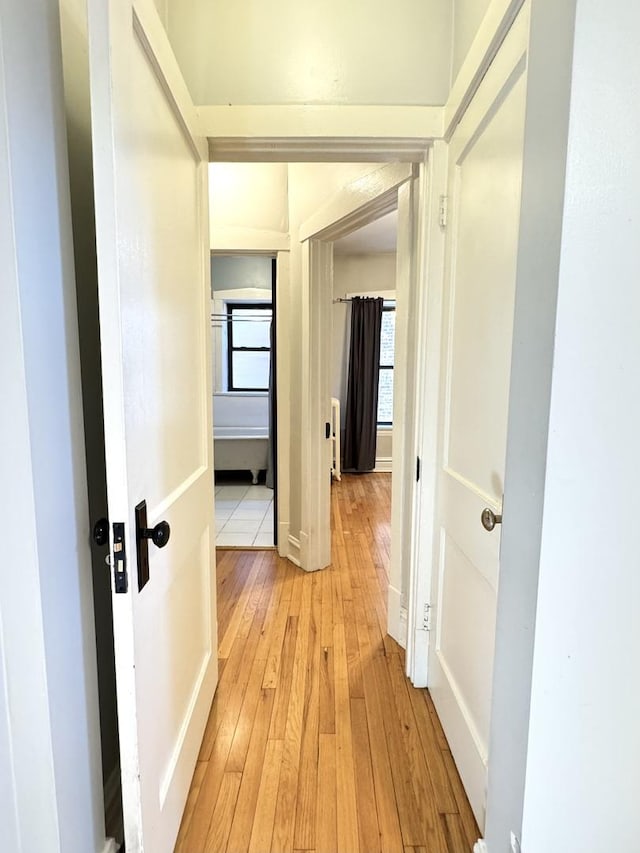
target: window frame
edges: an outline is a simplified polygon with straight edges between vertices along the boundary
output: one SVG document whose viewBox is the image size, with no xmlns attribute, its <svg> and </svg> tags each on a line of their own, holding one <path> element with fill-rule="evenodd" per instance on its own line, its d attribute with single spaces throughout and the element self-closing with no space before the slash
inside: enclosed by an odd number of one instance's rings
<svg viewBox="0 0 640 853">
<path fill-rule="evenodd" d="M 378 389 L 380 384 L 380 370 L 394 370 L 395 362 L 395 346 L 394 348 L 394 364 L 388 365 L 382 365 L 380 362 L 381 355 L 379 355 L 378 364 Z M 393 312 L 395 316 L 396 309 L 396 300 L 385 300 L 385 302 L 393 302 L 393 304 L 383 304 L 383 314 L 386 312 Z M 393 420 L 389 421 L 379 421 L 377 418 L 378 413 L 376 410 L 376 428 L 393 428 Z M 394 340 L 395 338 L 395 317 L 394 318 Z"/>
<path fill-rule="evenodd" d="M 234 386 L 233 367 L 233 352 L 267 352 L 271 354 L 271 346 L 265 347 L 233 347 L 233 309 L 271 311 L 271 317 L 273 322 L 273 302 L 255 301 L 230 301 L 225 303 L 227 319 L 227 387 L 228 392 L 236 393 L 253 392 L 268 393 L 270 387 L 238 387 Z"/>
</svg>

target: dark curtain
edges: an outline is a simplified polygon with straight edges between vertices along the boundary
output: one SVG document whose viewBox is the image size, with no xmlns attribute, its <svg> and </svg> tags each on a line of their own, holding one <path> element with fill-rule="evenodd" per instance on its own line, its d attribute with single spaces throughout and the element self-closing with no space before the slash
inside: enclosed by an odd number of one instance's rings
<svg viewBox="0 0 640 853">
<path fill-rule="evenodd" d="M 276 477 L 275 455 L 276 441 L 276 368 L 274 355 L 275 351 L 275 331 L 273 320 L 270 325 L 270 357 L 269 380 L 269 427 L 268 454 L 266 478 L 265 484 L 269 488 L 274 489 Z"/>
<path fill-rule="evenodd" d="M 345 419 L 345 436 L 343 469 L 361 472 L 370 471 L 375 467 L 377 419 L 379 357 L 383 299 L 354 297 L 351 303 L 351 331 L 347 399 Z"/>
</svg>

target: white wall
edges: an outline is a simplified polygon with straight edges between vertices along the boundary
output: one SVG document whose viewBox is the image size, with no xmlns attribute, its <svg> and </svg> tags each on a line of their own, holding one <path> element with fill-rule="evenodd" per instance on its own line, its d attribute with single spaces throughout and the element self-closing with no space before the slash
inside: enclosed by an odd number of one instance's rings
<svg viewBox="0 0 640 853">
<path fill-rule="evenodd" d="M 640 55 L 637 49 L 640 9 L 636 3 L 615 0 L 605 5 L 597 0 L 577 0 L 568 159 L 563 227 L 541 553 L 522 842 L 524 853 L 578 851 L 594 853 L 640 849 L 640 725 L 640 623 L 637 610 L 640 599 L 638 520 L 640 513 L 638 474 L 640 470 L 640 290 L 638 286 L 640 203 L 640 114 L 636 108 L 640 91 Z"/>
<path fill-rule="evenodd" d="M 448 93 L 452 10 L 450 0 L 401 0 L 395 3 L 379 0 L 346 3 L 336 0 L 313 3 L 286 0 L 264 3 L 242 0 L 226 3 L 212 3 L 208 0 L 169 0 L 169 37 L 196 104 L 444 104 Z"/>
<path fill-rule="evenodd" d="M 352 294 L 361 294 L 382 295 L 386 298 L 394 298 L 388 292 L 395 292 L 396 280 L 396 253 L 379 253 L 363 255 L 335 255 L 334 260 L 334 298 Z M 334 303 L 332 311 L 332 347 L 333 359 L 331 393 L 341 401 L 341 426 L 344 430 L 347 393 L 350 335 L 350 309 L 347 303 Z M 392 457 L 392 429 L 385 429 L 377 431 L 376 465 L 389 467 Z"/>
<path fill-rule="evenodd" d="M 286 164 L 276 163 L 261 164 L 245 163 L 211 163 L 209 170 L 211 248 L 228 247 L 242 241 L 277 239 L 288 232 L 288 197 L 287 193 L 288 171 Z"/>
<path fill-rule="evenodd" d="M 3 577 L 0 586 L 0 758 L 2 847 L 25 853 L 86 853 L 104 848 L 95 647 L 91 589 L 91 572 L 78 345 L 62 83 L 60 24 L 57 5 L 39 0 L 21 4 L 0 0 L 0 317 L 2 413 L 0 420 L 0 510 L 6 534 L 3 538 Z"/>
</svg>

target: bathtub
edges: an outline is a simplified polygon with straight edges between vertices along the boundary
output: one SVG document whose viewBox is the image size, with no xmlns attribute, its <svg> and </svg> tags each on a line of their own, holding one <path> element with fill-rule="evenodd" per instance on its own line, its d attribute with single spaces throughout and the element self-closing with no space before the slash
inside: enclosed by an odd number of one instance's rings
<svg viewBox="0 0 640 853">
<path fill-rule="evenodd" d="M 214 468 L 219 471 L 238 470 L 248 470 L 252 473 L 253 484 L 257 483 L 259 471 L 267 469 L 268 449 L 268 395 L 260 392 L 230 393 L 216 393 L 213 398 Z"/>
<path fill-rule="evenodd" d="M 219 471 L 238 470 L 249 470 L 252 475 L 252 483 L 257 484 L 259 472 L 267 469 L 268 451 L 268 433 L 263 427 L 250 427 L 216 426 L 214 430 L 214 468 Z"/>
</svg>

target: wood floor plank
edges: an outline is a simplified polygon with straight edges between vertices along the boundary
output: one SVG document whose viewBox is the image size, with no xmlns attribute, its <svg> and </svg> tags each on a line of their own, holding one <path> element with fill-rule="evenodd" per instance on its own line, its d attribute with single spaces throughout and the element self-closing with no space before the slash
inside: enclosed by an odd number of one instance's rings
<svg viewBox="0 0 640 853">
<path fill-rule="evenodd" d="M 276 685 L 276 692 L 275 705 L 271 723 L 270 738 L 284 739 L 285 735 L 294 665 L 298 630 L 298 616 L 289 615 L 287 622 L 278 671 L 278 681 Z"/>
<path fill-rule="evenodd" d="M 264 765 L 259 788 L 249 846 L 249 853 L 264 853 L 271 849 L 277 795 L 284 743 L 284 740 L 268 740 L 265 754 Z"/>
<path fill-rule="evenodd" d="M 449 778 L 443 755 L 424 696 L 425 691 L 408 690 L 409 697 L 416 721 L 417 730 L 421 741 L 434 793 L 436 808 L 440 814 L 457 813 L 458 809 Z"/>
<path fill-rule="evenodd" d="M 256 804 L 262 775 L 274 696 L 274 690 L 261 690 L 260 700 L 251 734 L 247 756 L 243 772 L 227 848 L 236 853 L 244 853 L 248 850 L 256 811 Z"/>
<path fill-rule="evenodd" d="M 344 625 L 335 625 L 334 630 L 334 639 L 335 721 L 337 750 L 336 761 L 336 774 L 337 798 L 340 805 L 337 816 L 337 837 L 339 850 L 348 851 L 355 851 L 359 849 L 359 839 L 355 774 L 350 706 L 347 659 Z"/>
<path fill-rule="evenodd" d="M 458 808 L 461 824 L 465 839 L 470 849 L 471 849 L 480 836 L 479 830 L 465 792 L 452 756 L 448 749 L 442 751 L 444 761 Z"/>
<path fill-rule="evenodd" d="M 445 835 L 447 847 L 447 853 L 471 853 L 472 849 L 471 842 L 465 837 L 465 833 L 460 816 L 456 814 L 446 814 L 440 816 L 444 835 Z"/>
<path fill-rule="evenodd" d="M 320 733 L 318 749 L 318 776 L 315 838 L 317 850 L 330 852 L 337 850 L 337 803 L 336 780 L 336 739 L 334 734 Z"/>
<path fill-rule="evenodd" d="M 202 850 L 206 853 L 219 853 L 226 850 L 229 836 L 242 777 L 240 773 L 225 773 L 221 781 L 219 793 L 210 822 L 210 827 L 204 847 L 185 847 L 185 853 L 189 853 L 193 850 Z"/>
<path fill-rule="evenodd" d="M 430 818 L 435 823 L 437 813 L 457 813 L 457 809 L 440 749 L 437 749 L 433 737 L 430 744 L 428 738 L 429 730 L 420 730 L 431 722 L 416 716 L 410 694 L 419 692 L 412 689 L 410 683 L 406 677 L 400 656 L 395 654 L 387 656 L 387 663 L 393 695 L 409 760 L 412 779 L 418 801 L 431 804 L 433 808 L 429 810 Z M 426 710 L 426 703 L 414 704 Z M 437 782 L 437 794 L 433 779 Z"/>
<path fill-rule="evenodd" d="M 261 566 L 259 560 L 254 560 L 253 564 L 243 584 L 235 603 L 227 625 L 218 648 L 218 656 L 224 659 L 229 657 L 233 643 L 235 640 L 248 602 L 255 582 L 260 574 Z"/>
<path fill-rule="evenodd" d="M 366 705 L 363 698 L 351 698 L 351 716 L 355 771 L 357 782 L 356 790 L 360 848 L 360 853 L 380 853 L 380 839 L 381 835 L 378 820 L 371 757 L 371 747 L 368 730 Z"/>
<path fill-rule="evenodd" d="M 239 712 L 232 742 L 225 768 L 227 772 L 243 772 L 257 713 L 265 696 L 262 686 L 266 661 L 255 658 L 251 667 L 251 671 L 241 708 Z"/>
<path fill-rule="evenodd" d="M 409 759 L 405 749 L 399 722 L 395 715 L 388 713 L 389 707 L 393 707 L 394 700 L 389 685 L 385 659 L 376 655 L 372 660 L 371 670 L 374 686 L 381 703 L 384 734 L 386 739 L 397 807 L 400 820 L 403 843 L 412 846 L 427 845 L 428 835 L 434 828 L 425 823 L 424 816 L 420 811 L 414 792 L 410 771 Z M 434 848 L 434 853 L 441 853 L 442 844 Z"/>
<path fill-rule="evenodd" d="M 390 475 L 346 475 L 332 486 L 332 564 L 325 572 L 307 574 L 272 551 L 225 551 L 219 555 L 217 576 L 221 664 L 218 688 L 210 713 L 176 845 L 176 853 L 437 853 L 470 853 L 479 833 L 428 692 L 413 688 L 404 675 L 404 652 L 386 632 L 388 571 L 390 540 Z"/>
<path fill-rule="evenodd" d="M 305 583 L 303 587 L 291 686 L 285 734 L 285 740 L 276 809 L 273 838 L 271 850 L 275 853 L 289 853 L 293 848 L 293 843 L 296 817 L 299 767 L 302 738 L 304 702 L 307 674 L 307 663 L 312 591 L 311 583 Z"/>
<path fill-rule="evenodd" d="M 311 610 L 309 624 L 309 631 L 306 686 L 303 713 L 304 724 L 302 733 L 298 783 L 296 818 L 294 834 L 294 847 L 298 849 L 314 849 L 315 843 L 318 766 L 318 745 L 320 698 L 320 660 L 322 653 L 320 642 L 321 620 L 321 584 L 318 576 L 314 575 L 311 586 L 312 590 Z"/>
<path fill-rule="evenodd" d="M 395 673 L 403 676 L 394 682 L 389 671 L 398 657 L 393 655 L 377 662 L 378 687 L 390 703 L 395 703 L 396 714 L 386 714 L 385 719 L 385 727 L 390 748 L 390 753 L 400 755 L 400 761 L 394 761 L 393 767 L 402 766 L 404 772 L 393 774 L 397 793 L 397 799 L 400 811 L 402 799 L 406 796 L 407 806 L 419 821 L 419 829 L 413 827 L 425 845 L 435 853 L 446 853 L 445 841 L 434 800 L 434 795 L 421 743 L 416 731 L 415 720 L 406 692 L 407 682 L 402 672 L 401 665 L 399 672 L 396 664 Z M 403 837 L 409 834 L 409 824 L 406 833 L 403 826 Z M 415 847 L 421 845 L 413 841 Z"/>
<path fill-rule="evenodd" d="M 323 734 L 335 734 L 335 696 L 334 673 L 334 663 L 333 644 L 329 646 L 321 646 L 320 661 L 319 732 Z"/>
</svg>

